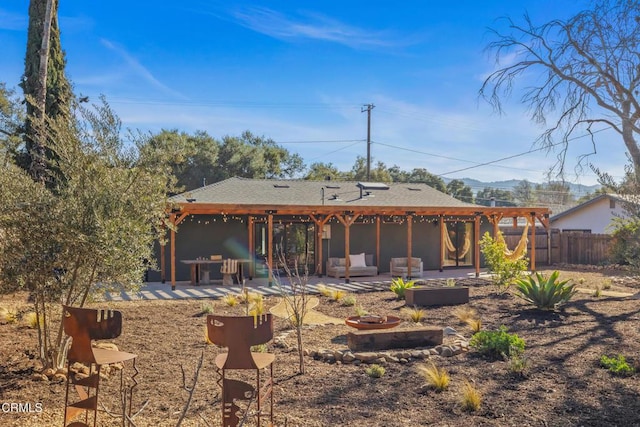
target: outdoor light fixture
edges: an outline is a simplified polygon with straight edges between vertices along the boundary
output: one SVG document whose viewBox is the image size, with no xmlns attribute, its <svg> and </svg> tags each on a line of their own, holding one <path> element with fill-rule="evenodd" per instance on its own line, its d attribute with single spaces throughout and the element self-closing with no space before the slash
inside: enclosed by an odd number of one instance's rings
<svg viewBox="0 0 640 427">
<path fill-rule="evenodd" d="M 186 200 L 187 202 L 192 203 L 196 201 L 196 199 L 194 198 L 187 198 Z"/>
</svg>

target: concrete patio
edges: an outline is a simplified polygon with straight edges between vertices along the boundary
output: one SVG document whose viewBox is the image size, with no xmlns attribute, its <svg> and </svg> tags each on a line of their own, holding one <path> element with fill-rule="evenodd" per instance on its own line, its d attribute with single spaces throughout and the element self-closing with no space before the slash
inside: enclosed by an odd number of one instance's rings
<svg viewBox="0 0 640 427">
<path fill-rule="evenodd" d="M 150 282 L 143 284 L 139 292 L 134 293 L 119 292 L 106 294 L 105 301 L 162 300 L 185 299 L 219 298 L 229 293 L 236 294 L 241 293 L 242 285 L 223 286 L 219 283 L 194 286 L 188 281 L 176 282 L 176 289 L 172 291 L 170 283 Z M 360 277 L 351 278 L 350 283 L 345 283 L 344 278 L 323 277 L 309 276 L 308 293 L 318 293 L 318 285 L 324 285 L 354 293 L 388 290 L 392 279 L 389 273 L 376 276 Z M 475 278 L 475 270 L 471 268 L 464 268 L 460 269 L 448 269 L 442 272 L 436 271 L 423 271 L 423 277 L 415 280 L 419 281 L 440 280 L 452 278 L 457 280 Z M 288 288 L 288 280 L 285 276 L 280 278 L 281 288 L 276 284 L 270 287 L 266 278 L 257 278 L 245 281 L 245 287 L 252 292 L 260 293 L 266 296 L 281 294 L 283 288 Z M 487 277 L 483 270 L 480 277 Z"/>
</svg>

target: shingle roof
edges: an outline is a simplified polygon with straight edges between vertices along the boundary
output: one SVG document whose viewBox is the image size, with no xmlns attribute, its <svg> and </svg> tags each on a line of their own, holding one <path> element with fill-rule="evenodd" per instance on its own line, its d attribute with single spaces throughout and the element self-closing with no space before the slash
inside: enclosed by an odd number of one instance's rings
<svg viewBox="0 0 640 427">
<path fill-rule="evenodd" d="M 298 205 L 355 206 L 454 207 L 471 207 L 476 205 L 460 201 L 425 184 L 411 183 L 388 183 L 388 189 L 378 189 L 379 185 L 365 185 L 373 183 L 361 183 L 349 181 L 268 180 L 239 178 L 235 177 L 171 197 L 172 202 L 183 203 L 189 202 L 200 203 L 250 205 L 269 205 L 292 206 Z"/>
<path fill-rule="evenodd" d="M 608 193 L 606 194 L 601 194 L 593 198 L 554 215 L 550 219 L 552 222 L 571 214 L 584 208 L 605 198 L 612 199 L 625 203 L 638 204 L 639 201 L 637 196 L 614 194 Z"/>
</svg>

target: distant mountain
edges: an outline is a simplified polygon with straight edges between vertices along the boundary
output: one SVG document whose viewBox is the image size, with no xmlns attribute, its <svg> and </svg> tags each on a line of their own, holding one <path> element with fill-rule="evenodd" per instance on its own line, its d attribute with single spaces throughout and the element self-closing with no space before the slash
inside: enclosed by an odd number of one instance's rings
<svg viewBox="0 0 640 427">
<path fill-rule="evenodd" d="M 490 188 L 506 190 L 510 191 L 522 181 L 514 179 L 501 181 L 485 182 L 470 178 L 463 178 L 462 181 L 473 190 L 474 194 L 486 188 Z M 589 193 L 592 193 L 600 187 L 600 185 L 592 185 L 590 186 L 579 184 L 568 183 L 572 193 L 577 199 Z M 454 179 L 451 179 L 444 178 L 445 183 L 448 183 Z M 539 183 L 532 182 L 530 181 L 533 187 Z"/>
</svg>

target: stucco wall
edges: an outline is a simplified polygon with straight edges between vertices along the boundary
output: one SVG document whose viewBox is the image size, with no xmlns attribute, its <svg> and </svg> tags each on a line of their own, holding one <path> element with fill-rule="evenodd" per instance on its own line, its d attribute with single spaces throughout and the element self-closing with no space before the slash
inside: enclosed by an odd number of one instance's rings
<svg viewBox="0 0 640 427">
<path fill-rule="evenodd" d="M 611 230 L 609 227 L 613 219 L 617 216 L 624 216 L 624 211 L 620 202 L 616 200 L 615 209 L 610 209 L 610 199 L 606 197 L 586 205 L 555 220 L 551 224 L 552 228 L 556 228 L 561 230 L 590 230 L 591 233 L 602 234 L 610 234 Z"/>
</svg>

